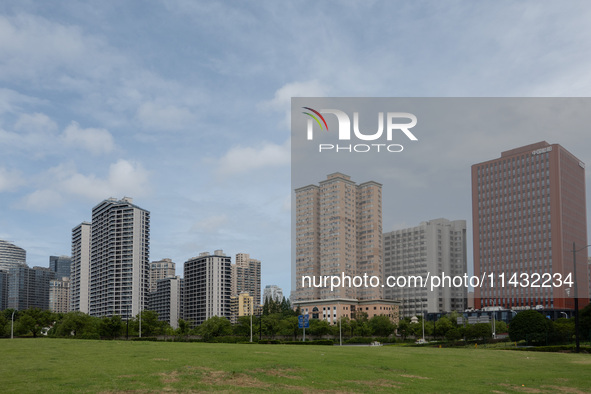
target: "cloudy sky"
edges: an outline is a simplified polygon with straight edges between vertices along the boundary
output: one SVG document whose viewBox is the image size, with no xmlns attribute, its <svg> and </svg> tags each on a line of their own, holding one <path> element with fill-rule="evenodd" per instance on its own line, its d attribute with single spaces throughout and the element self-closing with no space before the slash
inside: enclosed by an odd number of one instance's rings
<svg viewBox="0 0 591 394">
<path fill-rule="evenodd" d="M 133 196 L 135 203 L 151 212 L 151 259 L 173 258 L 181 275 L 183 262 L 201 252 L 222 249 L 229 254 L 244 252 L 263 261 L 263 285 L 276 284 L 290 290 L 290 98 L 296 96 L 371 97 L 568 97 L 589 96 L 591 89 L 591 5 L 586 1 L 549 2 L 442 1 L 204 1 L 49 2 L 25 1 L 0 3 L 0 237 L 26 249 L 29 266 L 48 266 L 48 255 L 70 254 L 71 228 L 90 217 L 92 207 L 107 197 Z M 481 133 L 466 135 L 464 145 L 451 144 L 445 156 L 453 169 L 461 155 L 477 146 L 478 162 L 494 158 L 503 150 L 543 139 L 561 144 L 587 163 L 591 163 L 591 141 L 585 129 L 570 133 L 554 128 L 530 139 L 523 137 L 510 140 Z M 428 194 L 429 176 L 442 176 L 432 169 L 443 164 L 426 160 L 421 178 L 407 174 L 397 179 L 400 190 L 422 186 Z M 417 214 L 392 221 L 393 225 L 413 225 L 430 218 Z M 470 207 L 435 216 L 456 215 L 469 221 Z"/>
</svg>

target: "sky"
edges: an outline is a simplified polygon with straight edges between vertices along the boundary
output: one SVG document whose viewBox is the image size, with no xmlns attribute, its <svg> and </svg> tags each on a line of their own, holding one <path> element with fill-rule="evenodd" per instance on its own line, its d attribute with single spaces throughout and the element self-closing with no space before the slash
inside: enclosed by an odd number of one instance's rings
<svg viewBox="0 0 591 394">
<path fill-rule="evenodd" d="M 292 97 L 586 97 L 591 92 L 591 5 L 586 1 L 354 1 L 136 1 L 114 2 L 62 1 L 25 1 L 0 3 L 0 237 L 26 249 L 29 266 L 48 266 L 50 255 L 71 254 L 71 228 L 91 218 L 91 209 L 107 197 L 132 197 L 137 205 L 151 212 L 150 260 L 170 258 L 177 263 L 177 274 L 182 275 L 182 263 L 201 252 L 223 249 L 226 254 L 246 253 L 262 261 L 262 285 L 277 284 L 290 294 L 290 227 L 292 186 L 290 180 L 290 103 Z M 545 139 L 562 145 L 586 163 L 591 163 L 591 140 L 585 130 L 567 131 L 557 128 L 522 136 L 467 131 L 462 144 L 443 145 L 445 163 L 452 169 L 498 157 L 501 151 Z M 398 219 L 385 221 L 392 227 L 412 225 L 436 217 L 471 220 L 469 203 L 457 209 L 458 198 L 468 201 L 461 192 L 444 194 L 440 211 L 402 213 Z M 420 186 L 427 195 L 431 178 L 441 181 L 441 158 L 426 156 L 419 178 L 401 158 L 397 187 L 403 192 Z M 470 172 L 445 172 L 452 185 L 469 190 L 463 180 Z M 327 174 L 317 173 L 319 182 Z"/>
</svg>

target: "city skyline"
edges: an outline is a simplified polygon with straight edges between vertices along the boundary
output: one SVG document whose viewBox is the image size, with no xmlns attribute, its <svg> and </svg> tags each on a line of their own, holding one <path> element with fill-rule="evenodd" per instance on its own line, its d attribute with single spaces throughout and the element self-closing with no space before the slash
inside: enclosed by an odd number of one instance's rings
<svg viewBox="0 0 591 394">
<path fill-rule="evenodd" d="M 11 2 L 0 5 L 0 48 L 4 54 L 0 63 L 0 204 L 0 236 L 27 250 L 30 265 L 46 266 L 49 255 L 69 254 L 71 229 L 88 217 L 88 206 L 107 198 L 129 196 L 152 212 L 152 260 L 167 258 L 180 262 L 200 251 L 222 248 L 231 255 L 246 251 L 264 262 L 262 283 L 275 283 L 290 293 L 290 261 L 289 106 L 291 96 L 414 96 L 587 96 L 591 89 L 589 39 L 584 35 L 591 9 L 577 1 L 575 7 L 529 1 L 510 4 L 456 2 L 452 8 L 433 2 L 374 3 L 349 2 L 336 7 L 329 3 L 278 4 L 274 2 L 205 4 L 176 1 L 146 5 L 138 3 Z M 384 231 L 405 228 L 434 217 L 469 218 L 469 166 L 511 148 L 542 140 L 558 142 L 586 163 L 591 163 L 591 142 L 585 130 L 540 124 L 517 134 L 508 122 L 503 129 L 491 130 L 448 128 L 429 135 L 418 135 L 421 155 L 405 155 L 390 166 L 397 186 L 396 205 L 404 208 L 395 216 L 384 216 Z M 428 196 L 432 184 L 447 186 L 439 196 L 439 213 L 430 208 L 434 200 Z M 335 165 L 325 173 L 344 170 Z M 370 178 L 386 182 L 380 173 Z M 305 5 L 313 5 L 316 12 L 311 14 Z M 471 115 L 463 114 L 458 126 Z"/>
</svg>

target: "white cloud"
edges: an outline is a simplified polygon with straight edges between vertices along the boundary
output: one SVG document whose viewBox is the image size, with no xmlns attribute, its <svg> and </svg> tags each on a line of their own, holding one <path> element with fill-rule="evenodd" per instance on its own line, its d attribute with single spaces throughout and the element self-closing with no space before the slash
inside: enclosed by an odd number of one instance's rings
<svg viewBox="0 0 591 394">
<path fill-rule="evenodd" d="M 50 118 L 46 115 L 42 113 L 36 113 L 32 114 L 21 114 L 14 126 L 14 129 L 18 131 L 44 133 L 44 132 L 51 133 L 55 132 L 57 129 L 57 124 Z"/>
<path fill-rule="evenodd" d="M 62 178 L 60 185 L 61 188 L 70 194 L 83 196 L 93 200 L 100 200 L 110 196 L 125 196 L 140 197 L 146 195 L 149 190 L 149 173 L 139 164 L 122 159 L 110 165 L 107 177 L 102 179 L 93 174 L 85 175 L 66 169 L 69 173 L 64 174 L 62 170 L 58 170 L 58 177 Z"/>
<path fill-rule="evenodd" d="M 62 137 L 63 141 L 70 146 L 79 147 L 86 149 L 95 155 L 112 152 L 115 146 L 112 135 L 106 129 L 98 128 L 81 128 L 77 122 L 72 121 L 68 127 L 63 132 Z"/>
<path fill-rule="evenodd" d="M 179 130 L 188 127 L 195 122 L 195 116 L 188 108 L 172 105 L 170 104 L 164 105 L 153 102 L 148 102 L 141 105 L 137 111 L 136 117 L 145 128 L 155 130 Z"/>
<path fill-rule="evenodd" d="M 282 145 L 278 145 L 271 143 L 264 143 L 259 147 L 235 147 L 230 149 L 225 156 L 220 159 L 220 165 L 217 171 L 222 175 L 233 175 L 243 173 L 262 168 L 267 167 L 284 166 L 290 164 L 290 140 L 288 140 Z"/>
<path fill-rule="evenodd" d="M 23 180 L 22 175 L 19 171 L 13 170 L 8 170 L 4 168 L 0 167 L 0 192 L 13 191 L 17 190 L 20 186 L 24 184 L 24 178 Z"/>
<path fill-rule="evenodd" d="M 27 210 L 32 211 L 37 211 L 41 212 L 50 210 L 63 204 L 63 198 L 59 192 L 55 190 L 49 189 L 41 189 L 35 191 L 28 195 L 24 197 L 20 204 L 16 205 Z"/>
<path fill-rule="evenodd" d="M 23 197 L 16 206 L 27 210 L 38 211 L 48 210 L 60 205 L 70 197 L 82 197 L 94 202 L 113 196 L 121 196 L 142 197 L 148 194 L 150 190 L 148 171 L 140 164 L 121 159 L 109 166 L 108 174 L 102 178 L 94 174 L 83 174 L 78 172 L 74 164 L 61 164 L 46 171 L 38 176 L 38 186 L 36 190 Z M 0 183 L 2 178 L 2 172 L 0 172 Z"/>
</svg>

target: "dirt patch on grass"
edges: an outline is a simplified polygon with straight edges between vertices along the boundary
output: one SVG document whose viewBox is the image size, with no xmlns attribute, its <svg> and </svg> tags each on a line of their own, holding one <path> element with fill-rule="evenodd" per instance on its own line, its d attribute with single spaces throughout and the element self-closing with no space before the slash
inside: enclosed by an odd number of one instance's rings
<svg viewBox="0 0 591 394">
<path fill-rule="evenodd" d="M 572 361 L 572 363 L 577 364 L 591 364 L 591 359 L 586 359 L 588 360 L 582 360 Z"/>
<path fill-rule="evenodd" d="M 165 373 L 159 373 L 156 375 L 161 376 L 162 383 L 173 383 L 178 382 L 179 378 L 179 372 L 177 371 L 171 371 L 173 372 Z"/>
<path fill-rule="evenodd" d="M 398 389 L 402 388 L 403 383 L 399 382 L 391 381 L 383 379 L 373 381 L 358 381 L 360 380 L 352 381 L 344 381 L 344 383 L 352 383 L 361 385 L 367 388 L 394 388 Z"/>
<path fill-rule="evenodd" d="M 506 384 L 500 384 L 501 386 L 506 387 L 512 390 L 529 393 L 542 393 L 542 390 L 535 388 L 525 387 L 527 386 L 522 385 L 522 386 Z"/>
<path fill-rule="evenodd" d="M 262 373 L 266 375 L 271 376 L 292 379 L 304 379 L 300 376 L 294 375 L 302 370 L 291 368 L 276 368 L 274 369 L 259 369 L 247 371 L 253 373 Z"/>
<path fill-rule="evenodd" d="M 572 394 L 579 394 L 588 393 L 588 391 L 583 391 L 579 389 L 570 387 L 562 386 L 540 386 L 545 389 L 547 388 L 550 392 L 556 392 Z"/>
<path fill-rule="evenodd" d="M 151 360 L 156 361 L 170 361 L 169 359 L 163 358 L 154 358 Z"/>
<path fill-rule="evenodd" d="M 414 375 L 404 374 L 399 375 L 402 377 L 408 378 L 421 379 L 430 379 L 432 378 L 420 376 Z"/>
<path fill-rule="evenodd" d="M 211 369 L 206 367 L 191 368 L 196 369 L 200 371 L 201 379 L 201 383 L 214 386 L 230 386 L 256 388 L 268 388 L 272 386 L 251 376 L 241 373 L 237 373 Z"/>
</svg>

